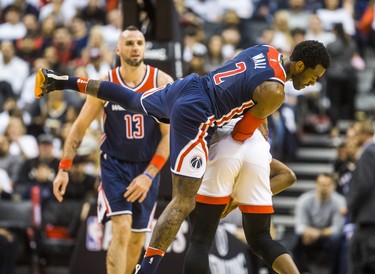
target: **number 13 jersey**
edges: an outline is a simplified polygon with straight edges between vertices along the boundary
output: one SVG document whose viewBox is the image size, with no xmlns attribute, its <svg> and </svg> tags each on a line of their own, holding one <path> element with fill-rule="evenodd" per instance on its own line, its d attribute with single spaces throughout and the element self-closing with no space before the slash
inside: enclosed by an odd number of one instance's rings
<svg viewBox="0 0 375 274">
<path fill-rule="evenodd" d="M 150 161 L 160 140 L 161 136 L 159 125 L 152 117 L 140 114 L 135 114 L 114 103 L 107 101 L 104 105 L 104 113 L 103 117 L 104 133 L 101 144 L 101 150 L 106 153 L 120 160 L 134 162 L 146 162 Z M 119 66 L 109 71 L 109 80 L 133 90 L 135 92 L 143 92 L 157 87 L 157 77 L 158 69 L 148 65 L 146 65 L 146 72 L 142 81 L 137 87 L 131 88 L 127 86 L 121 77 Z"/>
</svg>

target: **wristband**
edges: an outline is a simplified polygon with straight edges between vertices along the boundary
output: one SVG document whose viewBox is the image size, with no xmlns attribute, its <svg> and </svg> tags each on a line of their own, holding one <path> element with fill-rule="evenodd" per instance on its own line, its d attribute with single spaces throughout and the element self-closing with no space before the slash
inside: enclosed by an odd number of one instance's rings
<svg viewBox="0 0 375 274">
<path fill-rule="evenodd" d="M 60 170 L 62 170 L 66 172 L 69 172 L 72 165 L 73 160 L 66 158 L 62 158 L 60 161 L 58 168 Z"/>
<path fill-rule="evenodd" d="M 242 118 L 234 127 L 232 134 L 233 139 L 237 141 L 242 141 L 242 142 L 251 137 L 256 129 L 264 122 L 265 118 L 263 119 L 257 118 L 252 115 L 250 111 L 248 111 Z"/>
<path fill-rule="evenodd" d="M 153 165 L 159 170 L 161 170 L 166 162 L 168 160 L 166 159 L 162 156 L 158 154 L 155 154 L 151 160 L 149 164 L 152 165 Z"/>
<path fill-rule="evenodd" d="M 152 180 L 154 180 L 154 177 L 150 174 L 148 172 L 144 171 L 143 174 Z"/>
</svg>

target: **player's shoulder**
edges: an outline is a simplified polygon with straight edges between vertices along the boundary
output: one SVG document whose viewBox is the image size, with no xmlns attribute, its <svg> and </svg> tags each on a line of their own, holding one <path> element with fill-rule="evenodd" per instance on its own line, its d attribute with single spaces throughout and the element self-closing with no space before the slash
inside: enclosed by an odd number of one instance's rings
<svg viewBox="0 0 375 274">
<path fill-rule="evenodd" d="M 169 83 L 172 83 L 174 80 L 170 75 L 163 71 L 159 69 L 158 72 L 157 78 L 157 82 L 158 86 L 163 86 Z"/>
</svg>

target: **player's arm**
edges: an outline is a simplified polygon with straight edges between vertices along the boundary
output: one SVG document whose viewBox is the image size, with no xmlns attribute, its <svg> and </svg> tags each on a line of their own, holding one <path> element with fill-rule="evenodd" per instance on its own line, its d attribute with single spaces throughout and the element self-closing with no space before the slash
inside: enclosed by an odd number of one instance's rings
<svg viewBox="0 0 375 274">
<path fill-rule="evenodd" d="M 95 118 L 100 114 L 103 108 L 103 102 L 96 98 L 88 96 L 77 118 L 73 124 L 71 129 L 64 143 L 63 156 L 60 162 L 59 169 L 58 173 L 53 183 L 53 193 L 57 200 L 61 202 L 63 199 L 69 179 L 68 172 L 79 147 L 87 129 Z"/>
<path fill-rule="evenodd" d="M 141 203 L 146 197 L 149 189 L 152 183 L 152 179 L 160 172 L 165 163 L 169 157 L 169 124 L 165 124 L 161 123 L 160 126 L 161 138 L 157 147 L 154 155 L 149 164 L 145 170 L 144 173 L 136 177 L 129 185 L 124 195 L 124 196 L 129 202 L 133 202 L 137 200 Z M 169 83 L 173 83 L 173 78 L 167 74 L 159 70 L 158 77 L 158 86 L 163 86 Z"/>
<path fill-rule="evenodd" d="M 150 162 L 149 166 L 144 170 L 154 176 L 161 170 L 166 161 L 169 157 L 169 136 L 170 128 L 169 124 L 165 124 L 161 123 L 160 125 L 161 138 L 157 147 L 154 157 Z M 158 81 L 157 83 L 158 87 L 164 86 L 169 83 L 173 83 L 173 78 L 169 75 L 164 72 L 159 70 L 158 75 Z M 159 160 L 155 160 L 155 157 L 159 157 Z"/>
<path fill-rule="evenodd" d="M 272 159 L 270 166 L 270 184 L 273 195 L 275 195 L 279 193 L 288 188 L 295 183 L 297 179 L 295 174 L 291 169 L 281 162 L 275 159 Z"/>
<path fill-rule="evenodd" d="M 282 104 L 285 98 L 284 87 L 281 83 L 273 81 L 266 81 L 261 84 L 255 88 L 253 95 L 253 100 L 255 104 L 250 110 L 245 113 L 243 117 L 236 125 L 233 130 L 232 135 L 233 139 L 243 142 L 248 138 L 252 136 L 255 130 L 263 123 L 266 118 L 277 110 Z"/>
<path fill-rule="evenodd" d="M 297 179 L 295 173 L 283 163 L 273 158 L 270 165 L 270 185 L 273 196 L 277 194 L 288 188 L 295 183 Z M 226 216 L 237 207 L 237 203 L 235 199 L 231 197 L 230 201 L 225 208 L 220 218 L 224 218 Z"/>
</svg>

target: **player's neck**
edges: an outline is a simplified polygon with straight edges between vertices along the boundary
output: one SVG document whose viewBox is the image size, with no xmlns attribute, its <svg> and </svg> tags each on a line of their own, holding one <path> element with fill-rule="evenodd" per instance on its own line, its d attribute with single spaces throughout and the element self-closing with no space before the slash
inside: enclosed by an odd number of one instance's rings
<svg viewBox="0 0 375 274">
<path fill-rule="evenodd" d="M 291 61 L 290 63 L 289 59 L 285 59 L 283 60 L 284 62 L 284 66 L 286 74 L 286 81 L 288 81 L 292 79 L 292 74 Z"/>
<path fill-rule="evenodd" d="M 137 66 L 131 66 L 126 64 L 121 66 L 120 69 L 120 73 L 122 78 L 129 87 L 136 87 L 143 80 L 146 70 L 146 66 L 143 62 L 141 65 Z"/>
</svg>

